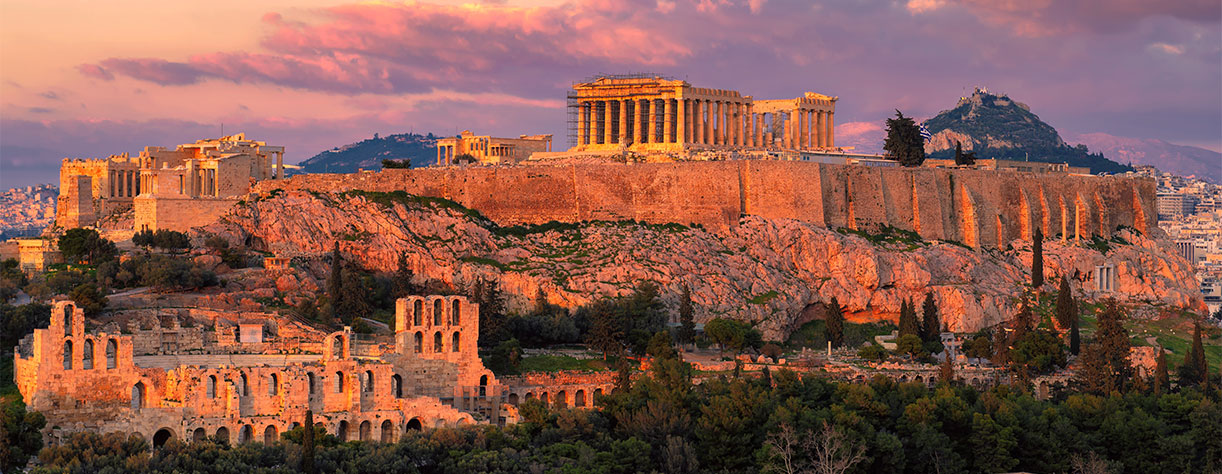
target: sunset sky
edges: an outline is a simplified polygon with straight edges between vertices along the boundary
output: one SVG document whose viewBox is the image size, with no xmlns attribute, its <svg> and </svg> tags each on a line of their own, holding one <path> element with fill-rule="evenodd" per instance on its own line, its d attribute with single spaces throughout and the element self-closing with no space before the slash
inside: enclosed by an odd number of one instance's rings
<svg viewBox="0 0 1222 474">
<path fill-rule="evenodd" d="M 718 1 L 418 2 L 335 3 L 316 0 L 103 1 L 0 0 L 0 187 L 55 181 L 60 159 L 139 151 L 145 145 L 171 146 L 205 137 L 244 131 L 248 137 L 286 146 L 290 163 L 376 133 L 427 132 L 450 135 L 464 129 L 501 136 L 552 132 L 564 143 L 564 94 L 573 81 L 598 73 L 657 72 L 701 86 L 734 89 L 759 98 L 792 98 L 807 90 L 838 96 L 837 141 L 877 150 L 883 119 L 897 108 L 922 119 L 948 108 L 978 85 L 1011 95 L 1067 135 L 1098 132 L 1222 150 L 1222 1 L 1076 0 Z"/>
</svg>

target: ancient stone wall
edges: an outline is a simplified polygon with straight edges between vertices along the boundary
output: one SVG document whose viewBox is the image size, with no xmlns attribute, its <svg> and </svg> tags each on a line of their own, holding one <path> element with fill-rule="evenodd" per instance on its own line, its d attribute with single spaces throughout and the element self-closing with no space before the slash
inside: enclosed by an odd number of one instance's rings
<svg viewBox="0 0 1222 474">
<path fill-rule="evenodd" d="M 139 230 L 156 230 L 165 229 L 179 231 L 186 231 L 193 227 L 204 225 L 213 222 L 239 202 L 240 198 L 205 198 L 140 196 L 134 199 L 134 229 Z"/>
<path fill-rule="evenodd" d="M 503 225 L 631 219 L 653 223 L 699 224 L 719 232 L 734 228 L 742 215 L 802 220 L 826 226 L 876 231 L 884 225 L 919 233 L 923 238 L 956 241 L 975 247 L 1004 247 L 1011 239 L 1030 239 L 1034 228 L 1040 226 L 1046 238 L 1108 236 L 1123 224 L 1147 233 L 1153 230 L 1155 186 L 1152 180 L 1007 171 L 880 167 L 758 160 L 629 164 L 583 164 L 525 167 L 437 168 L 384 171 L 375 173 L 298 175 L 287 180 L 263 181 L 256 186 L 257 193 L 286 188 L 330 193 L 349 190 L 394 191 L 451 199 Z"/>
</svg>

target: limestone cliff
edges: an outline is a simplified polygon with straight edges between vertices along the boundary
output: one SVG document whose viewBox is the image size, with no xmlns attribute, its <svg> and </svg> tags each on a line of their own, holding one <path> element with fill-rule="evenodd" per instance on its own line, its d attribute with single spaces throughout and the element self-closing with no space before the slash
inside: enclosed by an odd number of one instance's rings
<svg viewBox="0 0 1222 474">
<path fill-rule="evenodd" d="M 768 338 L 782 337 L 802 323 L 802 315 L 809 306 L 836 296 L 856 320 L 895 319 L 902 298 L 920 299 L 926 290 L 934 291 L 951 330 L 971 331 L 1000 322 L 1016 312 L 1016 297 L 1029 277 L 1029 245 L 1014 240 L 1017 249 L 976 251 L 952 243 L 923 241 L 909 233 L 897 232 L 884 237 L 843 233 L 794 220 L 747 217 L 730 233 L 718 233 L 677 225 L 601 222 L 505 228 L 449 201 L 392 193 L 359 193 L 332 194 L 293 191 L 273 193 L 242 204 L 214 224 L 196 231 L 218 235 L 284 256 L 321 257 L 338 241 L 342 251 L 372 270 L 392 271 L 401 252 L 408 251 L 413 271 L 419 277 L 461 283 L 482 277 L 498 278 L 513 307 L 523 307 L 540 287 L 552 302 L 573 308 L 601 295 L 625 294 L 637 281 L 656 280 L 672 309 L 681 283 L 691 287 L 700 321 L 723 315 L 757 322 Z M 1106 261 L 1117 265 L 1119 297 L 1199 310 L 1203 304 L 1186 261 L 1155 241 L 1122 230 L 1105 254 L 1089 247 L 1052 241 L 1045 244 L 1047 275 L 1078 274 L 1077 288 L 1094 288 L 1088 279 L 1095 265 Z"/>
</svg>

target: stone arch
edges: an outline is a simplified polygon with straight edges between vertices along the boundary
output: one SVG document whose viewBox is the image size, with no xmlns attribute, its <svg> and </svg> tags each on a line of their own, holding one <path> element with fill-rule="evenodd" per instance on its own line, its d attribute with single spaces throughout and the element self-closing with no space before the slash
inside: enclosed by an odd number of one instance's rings
<svg viewBox="0 0 1222 474">
<path fill-rule="evenodd" d="M 193 431 L 191 440 L 194 442 L 198 442 L 206 440 L 206 433 L 205 429 L 201 427 L 202 428 L 197 428 Z"/>
<path fill-rule="evenodd" d="M 525 400 L 534 400 L 536 399 L 536 395 L 532 392 L 527 392 L 525 396 Z"/>
<path fill-rule="evenodd" d="M 488 383 L 488 375 L 485 374 L 480 377 L 479 382 L 479 397 L 486 397 L 486 390 Z"/>
<path fill-rule="evenodd" d="M 417 298 L 413 303 L 413 326 L 418 326 L 422 325 L 423 305 L 423 301 Z"/>
<path fill-rule="evenodd" d="M 277 428 L 273 425 L 268 425 L 265 429 L 263 439 L 264 444 L 271 444 L 277 441 L 278 437 Z"/>
<path fill-rule="evenodd" d="M 372 370 L 367 370 L 364 375 L 364 384 L 363 388 L 365 392 L 373 392 L 374 388 L 374 375 Z"/>
<path fill-rule="evenodd" d="M 439 418 L 434 421 L 434 427 L 437 428 L 441 428 L 445 426 L 446 420 Z"/>
<path fill-rule="evenodd" d="M 106 365 L 106 369 L 113 369 L 117 367 L 117 355 L 118 349 L 116 340 L 112 338 L 107 340 L 105 349 Z"/>
<path fill-rule="evenodd" d="M 339 424 L 337 430 L 337 438 L 342 442 L 348 441 L 349 428 L 349 424 L 347 420 L 342 420 Z"/>
<path fill-rule="evenodd" d="M 86 338 L 83 344 L 82 351 L 82 368 L 88 370 L 93 368 L 94 345 L 92 339 Z"/>
<path fill-rule="evenodd" d="M 1047 380 L 1042 380 L 1038 386 L 1038 390 L 1037 392 L 1038 396 L 1042 399 L 1047 399 L 1050 395 L 1050 388 Z"/>
<path fill-rule="evenodd" d="M 574 397 L 574 406 L 579 407 L 586 407 L 586 395 L 584 390 L 576 390 Z"/>
<path fill-rule="evenodd" d="M 240 385 L 239 389 L 242 397 L 249 397 L 250 395 L 248 378 L 245 372 L 241 372 L 239 375 L 239 381 Z"/>
<path fill-rule="evenodd" d="M 418 418 L 411 418 L 406 425 L 406 430 L 413 430 L 417 431 L 421 431 L 423 426 L 421 422 Z"/>
<path fill-rule="evenodd" d="M 423 332 L 417 331 L 414 336 L 414 352 L 420 354 L 418 353 L 423 353 Z"/>
<path fill-rule="evenodd" d="M 73 345 L 71 340 L 65 340 L 63 347 L 63 370 L 72 370 L 73 366 Z"/>
<path fill-rule="evenodd" d="M 209 398 L 217 398 L 217 379 L 215 375 L 209 375 L 205 381 L 206 383 L 206 396 Z"/>
<path fill-rule="evenodd" d="M 510 394 L 509 394 L 507 402 L 511 405 L 517 406 L 519 403 L 519 398 L 517 394 L 516 393 L 512 393 Z"/>
<path fill-rule="evenodd" d="M 549 404 L 550 400 L 548 392 L 542 392 L 539 397 L 539 400 L 545 404 Z"/>
<path fill-rule="evenodd" d="M 460 325 L 460 301 L 456 298 L 451 301 L 451 324 L 456 326 Z"/>
<path fill-rule="evenodd" d="M 918 375 L 914 377 L 913 382 L 920 384 L 924 384 L 925 382 L 922 376 Z"/>
<path fill-rule="evenodd" d="M 313 395 L 316 390 L 316 378 L 314 372 L 307 372 L 308 394 Z"/>
<path fill-rule="evenodd" d="M 383 443 L 390 443 L 394 442 L 395 438 L 395 429 L 393 423 L 389 420 L 384 420 L 381 425 L 380 441 Z"/>
<path fill-rule="evenodd" d="M 596 388 L 593 393 L 592 399 L 590 405 L 595 406 L 599 399 L 603 394 L 603 388 Z"/>
<path fill-rule="evenodd" d="M 336 360 L 348 358 L 350 342 L 346 334 L 343 331 L 329 334 L 324 341 L 324 358 Z"/>
<path fill-rule="evenodd" d="M 434 335 L 433 347 L 435 353 L 441 353 L 444 351 L 443 342 L 443 337 L 440 331 L 436 331 Z"/>
<path fill-rule="evenodd" d="M 253 436 L 253 426 L 249 424 L 244 424 L 241 428 L 239 432 L 238 443 L 242 444 L 251 443 Z"/>
<path fill-rule="evenodd" d="M 278 388 L 279 382 L 277 373 L 270 373 L 268 379 L 268 396 L 278 396 Z"/>
<path fill-rule="evenodd" d="M 224 444 L 229 444 L 229 430 L 225 427 L 220 427 L 215 431 L 214 436 L 216 439 Z"/>
<path fill-rule="evenodd" d="M 73 304 L 65 304 L 62 309 L 63 325 L 64 331 L 66 336 L 70 336 L 73 334 L 72 321 L 72 316 L 75 308 Z"/>
<path fill-rule="evenodd" d="M 341 371 L 337 371 L 334 376 L 333 393 L 342 393 L 344 389 L 344 373 Z"/>
<path fill-rule="evenodd" d="M 433 301 L 433 326 L 441 326 L 443 323 L 443 304 L 442 299 L 438 298 Z"/>
<path fill-rule="evenodd" d="M 137 383 L 132 387 L 131 400 L 131 408 L 138 411 L 145 406 L 146 400 L 146 387 L 143 381 Z"/>
<path fill-rule="evenodd" d="M 174 434 L 173 430 L 167 427 L 163 427 L 155 432 L 152 438 L 152 443 L 154 448 L 159 448 L 165 445 L 165 443 L 174 438 Z"/>
<path fill-rule="evenodd" d="M 402 377 L 398 374 L 396 374 L 391 377 L 392 383 L 392 393 L 395 398 L 403 398 L 403 388 Z"/>
<path fill-rule="evenodd" d="M 358 433 L 358 437 L 359 441 L 370 441 L 372 433 L 371 432 L 371 423 L 367 420 L 360 423 Z"/>
<path fill-rule="evenodd" d="M 908 381 L 908 376 L 905 374 L 900 377 L 899 380 L 900 383 L 907 383 Z"/>
<path fill-rule="evenodd" d="M 451 343 L 451 352 L 460 352 L 460 334 L 457 330 L 452 334 Z"/>
</svg>

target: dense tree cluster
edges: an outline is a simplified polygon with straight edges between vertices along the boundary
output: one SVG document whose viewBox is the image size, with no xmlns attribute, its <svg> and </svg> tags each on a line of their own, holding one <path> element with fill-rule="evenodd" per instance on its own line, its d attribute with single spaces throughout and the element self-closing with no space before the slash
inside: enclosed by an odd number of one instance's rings
<svg viewBox="0 0 1222 474">
<path fill-rule="evenodd" d="M 170 250 L 186 249 L 191 247 L 189 237 L 184 233 L 176 231 L 163 229 L 160 229 L 155 231 L 145 230 L 140 231 L 134 234 L 132 238 L 133 244 L 146 247 L 153 247 Z"/>
<path fill-rule="evenodd" d="M 125 288 L 147 286 L 162 292 L 193 290 L 217 285 L 219 280 L 214 272 L 187 258 L 143 253 L 139 253 L 121 261 L 109 261 L 98 266 L 96 273 L 97 281 L 101 286 L 111 288 Z"/>
<path fill-rule="evenodd" d="M 117 249 L 113 242 L 101 237 L 97 230 L 82 228 L 74 228 L 66 231 L 58 240 L 58 246 L 65 260 L 72 263 L 96 265 L 114 258 L 117 254 Z"/>
<path fill-rule="evenodd" d="M 925 161 L 924 142 L 918 125 L 909 117 L 905 117 L 900 111 L 896 110 L 896 117 L 886 119 L 886 129 L 887 133 L 884 144 L 887 158 L 899 162 L 902 166 L 911 167 L 919 166 Z"/>
</svg>

